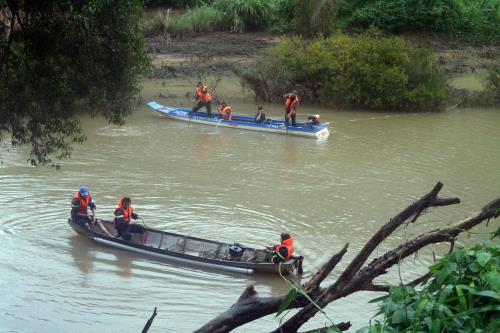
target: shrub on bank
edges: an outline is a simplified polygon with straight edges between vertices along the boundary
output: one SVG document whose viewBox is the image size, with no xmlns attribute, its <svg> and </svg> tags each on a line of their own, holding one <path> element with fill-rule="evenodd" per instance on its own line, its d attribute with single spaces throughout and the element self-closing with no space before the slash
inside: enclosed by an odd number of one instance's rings
<svg viewBox="0 0 500 333">
<path fill-rule="evenodd" d="M 418 290 L 409 286 L 392 287 L 389 294 L 373 301 L 381 301 L 379 314 L 383 315 L 383 320 L 372 325 L 358 330 L 358 333 L 420 332 L 424 333 L 431 332 L 500 332 L 500 318 L 498 314 L 500 303 L 500 246 L 490 241 L 486 241 L 467 250 L 463 248 L 456 248 L 453 252 L 430 267 L 431 277 L 428 283 Z"/>
<path fill-rule="evenodd" d="M 435 63 L 429 50 L 410 46 L 401 38 L 388 38 L 372 35 L 363 35 L 356 37 L 338 35 L 326 39 L 304 40 L 300 38 L 288 38 L 271 48 L 255 70 L 245 73 L 242 77 L 246 84 L 255 91 L 257 97 L 270 100 L 279 100 L 284 92 L 296 88 L 306 100 L 312 100 L 322 104 L 378 110 L 436 110 L 442 107 L 446 99 L 446 85 L 444 76 L 439 66 Z"/>
</svg>

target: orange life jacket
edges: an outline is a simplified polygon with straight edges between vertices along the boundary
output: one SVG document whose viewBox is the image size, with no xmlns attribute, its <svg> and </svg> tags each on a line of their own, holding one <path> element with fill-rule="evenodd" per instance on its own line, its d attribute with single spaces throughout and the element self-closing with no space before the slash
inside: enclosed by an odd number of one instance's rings
<svg viewBox="0 0 500 333">
<path fill-rule="evenodd" d="M 86 197 L 82 197 L 80 194 L 80 192 L 77 192 L 73 199 L 78 199 L 79 201 L 79 205 L 77 211 L 77 213 L 83 215 L 87 215 L 87 213 L 88 207 L 91 201 L 90 193 L 88 193 Z"/>
<path fill-rule="evenodd" d="M 231 120 L 232 116 L 232 111 L 230 107 L 228 106 L 227 106 L 223 108 L 221 107 L 219 111 L 223 118 L 227 120 Z"/>
<path fill-rule="evenodd" d="M 128 209 L 123 208 L 122 199 L 120 199 L 117 207 L 115 210 L 115 216 L 114 223 L 118 223 L 117 220 L 119 218 L 123 217 L 123 219 L 124 223 L 130 223 L 133 212 L 133 209 L 131 205 L 129 205 Z M 123 216 L 121 215 L 116 215 L 116 213 L 118 209 L 121 209 L 123 213 Z"/>
<path fill-rule="evenodd" d="M 208 103 L 213 99 L 208 91 L 208 88 L 204 85 L 201 86 L 196 88 L 196 92 L 199 99 L 201 101 L 204 103 Z"/>
<path fill-rule="evenodd" d="M 299 101 L 299 100 L 298 96 L 295 96 L 295 98 L 292 102 L 291 97 L 290 95 L 285 102 L 285 106 L 287 110 L 288 113 L 292 115 L 296 113 L 296 106 Z"/>
<path fill-rule="evenodd" d="M 283 259 L 283 263 L 284 262 L 288 260 L 293 256 L 293 251 L 294 253 L 293 246 L 294 240 L 292 237 L 288 239 L 282 241 L 281 244 L 276 247 L 275 250 L 276 255 L 277 255 Z M 279 251 L 282 247 L 285 247 L 287 249 L 288 253 L 287 257 L 283 258 Z"/>
</svg>

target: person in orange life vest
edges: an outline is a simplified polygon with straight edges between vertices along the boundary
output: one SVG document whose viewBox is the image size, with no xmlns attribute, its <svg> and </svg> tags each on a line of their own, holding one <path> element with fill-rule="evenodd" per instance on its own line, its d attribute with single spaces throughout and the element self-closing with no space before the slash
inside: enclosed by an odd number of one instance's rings
<svg viewBox="0 0 500 333">
<path fill-rule="evenodd" d="M 91 197 L 87 186 L 81 186 L 79 190 L 76 195 L 72 198 L 71 205 L 71 217 L 74 222 L 80 226 L 85 227 L 89 230 L 91 230 L 90 224 L 97 224 L 102 232 L 109 237 L 114 237 L 103 224 L 101 221 L 96 219 L 96 206 Z M 88 208 L 90 208 L 92 213 L 92 217 L 88 217 Z"/>
<path fill-rule="evenodd" d="M 220 117 L 226 120 L 231 120 L 232 118 L 232 111 L 225 101 L 223 101 L 219 110 L 219 113 Z"/>
<path fill-rule="evenodd" d="M 298 92 L 295 90 L 290 93 L 284 95 L 285 98 L 286 96 L 285 107 L 285 126 L 289 125 L 290 118 L 291 120 L 292 126 L 296 126 L 296 115 L 298 108 L 299 103 Z"/>
<path fill-rule="evenodd" d="M 272 263 L 277 264 L 281 262 L 285 262 L 290 259 L 293 255 L 294 249 L 293 251 L 293 246 L 294 240 L 290 235 L 286 233 L 282 233 L 281 236 L 281 244 L 274 247 L 272 255 L 271 260 Z"/>
<path fill-rule="evenodd" d="M 209 118 L 211 115 L 211 103 L 212 97 L 209 91 L 208 92 L 208 87 L 206 86 L 200 81 L 197 85 L 196 92 L 197 98 L 197 102 L 193 108 L 190 114 L 197 111 L 203 107 L 204 105 L 206 109 Z"/>
<path fill-rule="evenodd" d="M 114 225 L 118 233 L 123 239 L 127 241 L 131 241 L 132 237 L 131 233 L 137 233 L 141 234 L 141 244 L 143 244 L 146 236 L 146 229 L 141 225 L 133 223 L 133 224 L 130 223 L 132 219 L 136 220 L 140 218 L 137 214 L 133 212 L 133 209 L 131 205 L 131 199 L 128 197 L 124 197 L 119 200 L 118 205 L 114 212 Z"/>
</svg>

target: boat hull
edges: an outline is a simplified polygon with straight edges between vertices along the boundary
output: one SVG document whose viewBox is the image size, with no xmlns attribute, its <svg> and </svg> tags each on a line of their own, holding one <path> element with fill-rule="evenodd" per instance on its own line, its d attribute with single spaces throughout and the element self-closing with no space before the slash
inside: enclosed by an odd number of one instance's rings
<svg viewBox="0 0 500 333">
<path fill-rule="evenodd" d="M 98 227 L 92 225 L 92 231 L 84 228 L 73 222 L 71 218 L 67 222 L 78 234 L 91 239 L 100 244 L 145 255 L 168 261 L 211 269 L 221 270 L 234 273 L 252 274 L 255 273 L 278 273 L 280 269 L 282 274 L 289 274 L 301 270 L 302 261 L 302 257 L 295 257 L 280 266 L 267 262 L 252 262 L 246 259 L 251 259 L 251 255 L 264 257 L 264 250 L 261 250 L 244 247 L 244 253 L 248 251 L 248 255 L 235 260 L 229 256 L 229 248 L 235 244 L 224 243 L 188 236 L 165 232 L 148 228 L 148 239 L 145 244 L 140 244 L 137 237 L 132 239 L 130 242 L 116 237 L 108 237 L 101 233 Z M 102 221 L 109 231 L 116 235 L 112 222 L 108 221 Z"/>
<path fill-rule="evenodd" d="M 328 127 L 324 125 L 313 125 L 302 122 L 297 122 L 297 126 L 285 126 L 284 121 L 280 120 L 275 120 L 270 118 L 266 119 L 264 123 L 256 123 L 253 117 L 237 115 L 233 115 L 232 120 L 226 120 L 216 115 L 209 118 L 207 114 L 202 112 L 190 112 L 190 110 L 179 108 L 173 108 L 164 106 L 153 101 L 146 104 L 152 109 L 159 114 L 175 120 L 191 123 L 209 125 L 219 127 L 233 128 L 272 133 L 282 134 L 306 137 L 318 139 L 326 139 L 329 135 Z"/>
</svg>

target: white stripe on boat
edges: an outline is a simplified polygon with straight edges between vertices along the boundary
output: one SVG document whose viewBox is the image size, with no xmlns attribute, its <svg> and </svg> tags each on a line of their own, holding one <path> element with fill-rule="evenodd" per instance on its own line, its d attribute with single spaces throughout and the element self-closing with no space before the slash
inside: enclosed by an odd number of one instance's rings
<svg viewBox="0 0 500 333">
<path fill-rule="evenodd" d="M 253 274 L 255 270 L 249 269 L 229 266 L 213 264 L 205 262 L 172 256 L 160 253 L 149 251 L 123 244 L 114 242 L 98 237 L 92 237 L 92 239 L 101 244 L 114 247 L 119 248 L 123 250 L 131 251 L 142 254 L 147 255 L 178 262 L 215 269 L 218 269 L 236 273 Z"/>
</svg>

